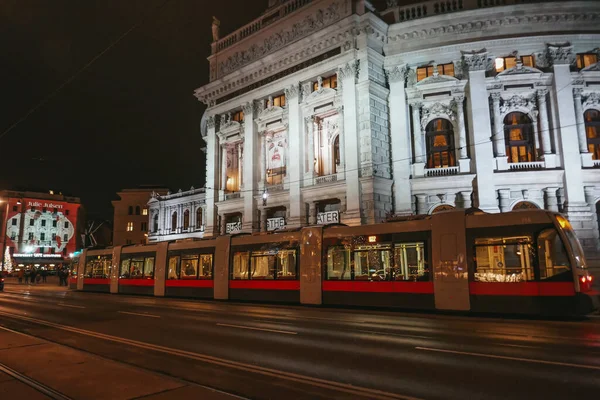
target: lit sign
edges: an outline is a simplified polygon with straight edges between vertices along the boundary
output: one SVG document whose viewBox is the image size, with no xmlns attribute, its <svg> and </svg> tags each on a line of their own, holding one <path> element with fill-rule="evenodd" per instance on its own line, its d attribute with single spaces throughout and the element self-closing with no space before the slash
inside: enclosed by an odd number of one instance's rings
<svg viewBox="0 0 600 400">
<path fill-rule="evenodd" d="M 318 213 L 317 216 L 317 224 L 322 225 L 332 224 L 335 223 L 339 223 L 339 211 L 329 211 L 327 212 Z"/>
<path fill-rule="evenodd" d="M 62 254 L 53 254 L 33 253 L 17 253 L 13 254 L 14 259 L 15 258 L 62 258 Z"/>
<path fill-rule="evenodd" d="M 267 219 L 267 231 L 274 231 L 280 229 L 284 229 L 285 227 L 285 220 L 282 216 L 277 218 L 273 218 Z"/>
<path fill-rule="evenodd" d="M 242 223 L 240 222 L 233 222 L 231 223 L 227 223 L 226 226 L 226 234 L 232 234 L 241 232 L 242 228 Z"/>
<path fill-rule="evenodd" d="M 376 243 L 377 241 L 377 237 L 375 236 L 369 236 L 368 238 L 368 242 L 371 243 Z"/>
</svg>

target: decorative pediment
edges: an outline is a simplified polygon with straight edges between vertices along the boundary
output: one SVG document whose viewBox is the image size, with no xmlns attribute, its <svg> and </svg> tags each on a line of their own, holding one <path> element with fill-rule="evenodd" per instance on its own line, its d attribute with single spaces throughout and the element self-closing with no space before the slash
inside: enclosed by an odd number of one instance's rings
<svg viewBox="0 0 600 400">
<path fill-rule="evenodd" d="M 583 104 L 584 109 L 591 108 L 595 108 L 597 109 L 600 105 L 600 93 L 598 92 L 593 92 L 586 96 L 584 101 Z"/>
<path fill-rule="evenodd" d="M 537 107 L 535 102 L 533 98 L 515 95 L 508 99 L 503 99 L 502 105 L 500 107 L 500 111 L 503 116 L 511 112 L 516 111 L 522 112 L 527 114 L 531 114 Z"/>
<path fill-rule="evenodd" d="M 226 137 L 236 133 L 239 134 L 241 133 L 243 129 L 242 125 L 237 121 L 233 120 L 230 113 L 224 115 L 221 119 L 221 123 L 219 131 L 220 131 L 220 134 Z"/>
<path fill-rule="evenodd" d="M 428 123 L 433 120 L 438 118 L 442 118 L 447 119 L 451 121 L 455 121 L 455 112 L 450 102 L 446 103 L 437 102 L 429 105 L 424 105 L 422 110 L 421 123 L 424 132 Z"/>
<path fill-rule="evenodd" d="M 600 72 L 600 62 L 599 62 L 582 69 L 580 72 Z"/>
<path fill-rule="evenodd" d="M 453 83 L 460 81 L 456 78 L 451 76 L 445 75 L 439 75 L 436 70 L 433 76 L 428 77 L 418 82 L 415 86 L 417 87 L 424 86 L 430 84 L 436 84 L 440 83 L 455 82 Z"/>
<path fill-rule="evenodd" d="M 314 91 L 306 97 L 305 102 L 307 104 L 313 104 L 332 99 L 336 95 L 337 91 L 335 89 L 327 88 L 321 88 Z"/>
<path fill-rule="evenodd" d="M 259 112 L 257 119 L 260 121 L 271 120 L 269 119 L 277 118 L 282 116 L 285 110 L 281 107 L 277 106 L 276 106 L 265 108 Z"/>
<path fill-rule="evenodd" d="M 518 60 L 516 66 L 505 70 L 498 74 L 497 77 L 501 77 L 510 75 L 531 74 L 542 74 L 544 73 L 540 70 L 532 67 L 525 66 L 519 61 Z"/>
</svg>

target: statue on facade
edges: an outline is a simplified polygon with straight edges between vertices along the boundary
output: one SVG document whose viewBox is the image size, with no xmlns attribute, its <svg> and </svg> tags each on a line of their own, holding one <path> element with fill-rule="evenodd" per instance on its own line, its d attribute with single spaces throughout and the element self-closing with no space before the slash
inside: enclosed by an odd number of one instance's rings
<svg viewBox="0 0 600 400">
<path fill-rule="evenodd" d="M 220 22 L 217 18 L 213 16 L 212 28 L 213 42 L 215 42 L 219 40 L 220 32 Z"/>
</svg>

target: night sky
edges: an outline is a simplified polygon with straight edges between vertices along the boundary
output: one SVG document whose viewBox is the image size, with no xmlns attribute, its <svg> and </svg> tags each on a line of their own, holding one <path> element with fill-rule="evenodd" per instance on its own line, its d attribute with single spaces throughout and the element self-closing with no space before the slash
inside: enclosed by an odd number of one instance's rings
<svg viewBox="0 0 600 400">
<path fill-rule="evenodd" d="M 46 103 L 0 139 L 0 189 L 31 189 L 44 191 L 51 189 L 81 198 L 89 218 L 112 218 L 112 201 L 119 190 L 144 184 L 161 185 L 177 190 L 204 185 L 204 159 L 199 126 L 204 107 L 193 95 L 193 90 L 208 83 L 208 57 L 210 53 L 212 14 L 220 19 L 222 36 L 251 21 L 266 9 L 267 0 L 20 0 L 1 0 L 0 8 L 0 135 L 134 25 L 140 25 L 74 79 Z"/>
</svg>

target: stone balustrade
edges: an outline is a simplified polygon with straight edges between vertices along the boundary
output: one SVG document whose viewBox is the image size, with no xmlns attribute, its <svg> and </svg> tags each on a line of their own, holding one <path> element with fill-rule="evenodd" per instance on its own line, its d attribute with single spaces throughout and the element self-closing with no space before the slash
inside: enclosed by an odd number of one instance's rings
<svg viewBox="0 0 600 400">
<path fill-rule="evenodd" d="M 425 176 L 428 177 L 445 176 L 458 175 L 459 173 L 459 167 L 457 166 L 455 167 L 435 168 L 429 169 L 425 169 Z"/>
<path fill-rule="evenodd" d="M 320 176 L 315 178 L 315 184 L 320 184 L 337 182 L 337 174 L 332 174 L 330 175 Z"/>
<path fill-rule="evenodd" d="M 525 162 L 513 163 L 509 163 L 509 169 L 517 171 L 522 170 L 537 170 L 544 169 L 546 164 L 542 161 L 538 161 L 536 162 Z"/>
</svg>

